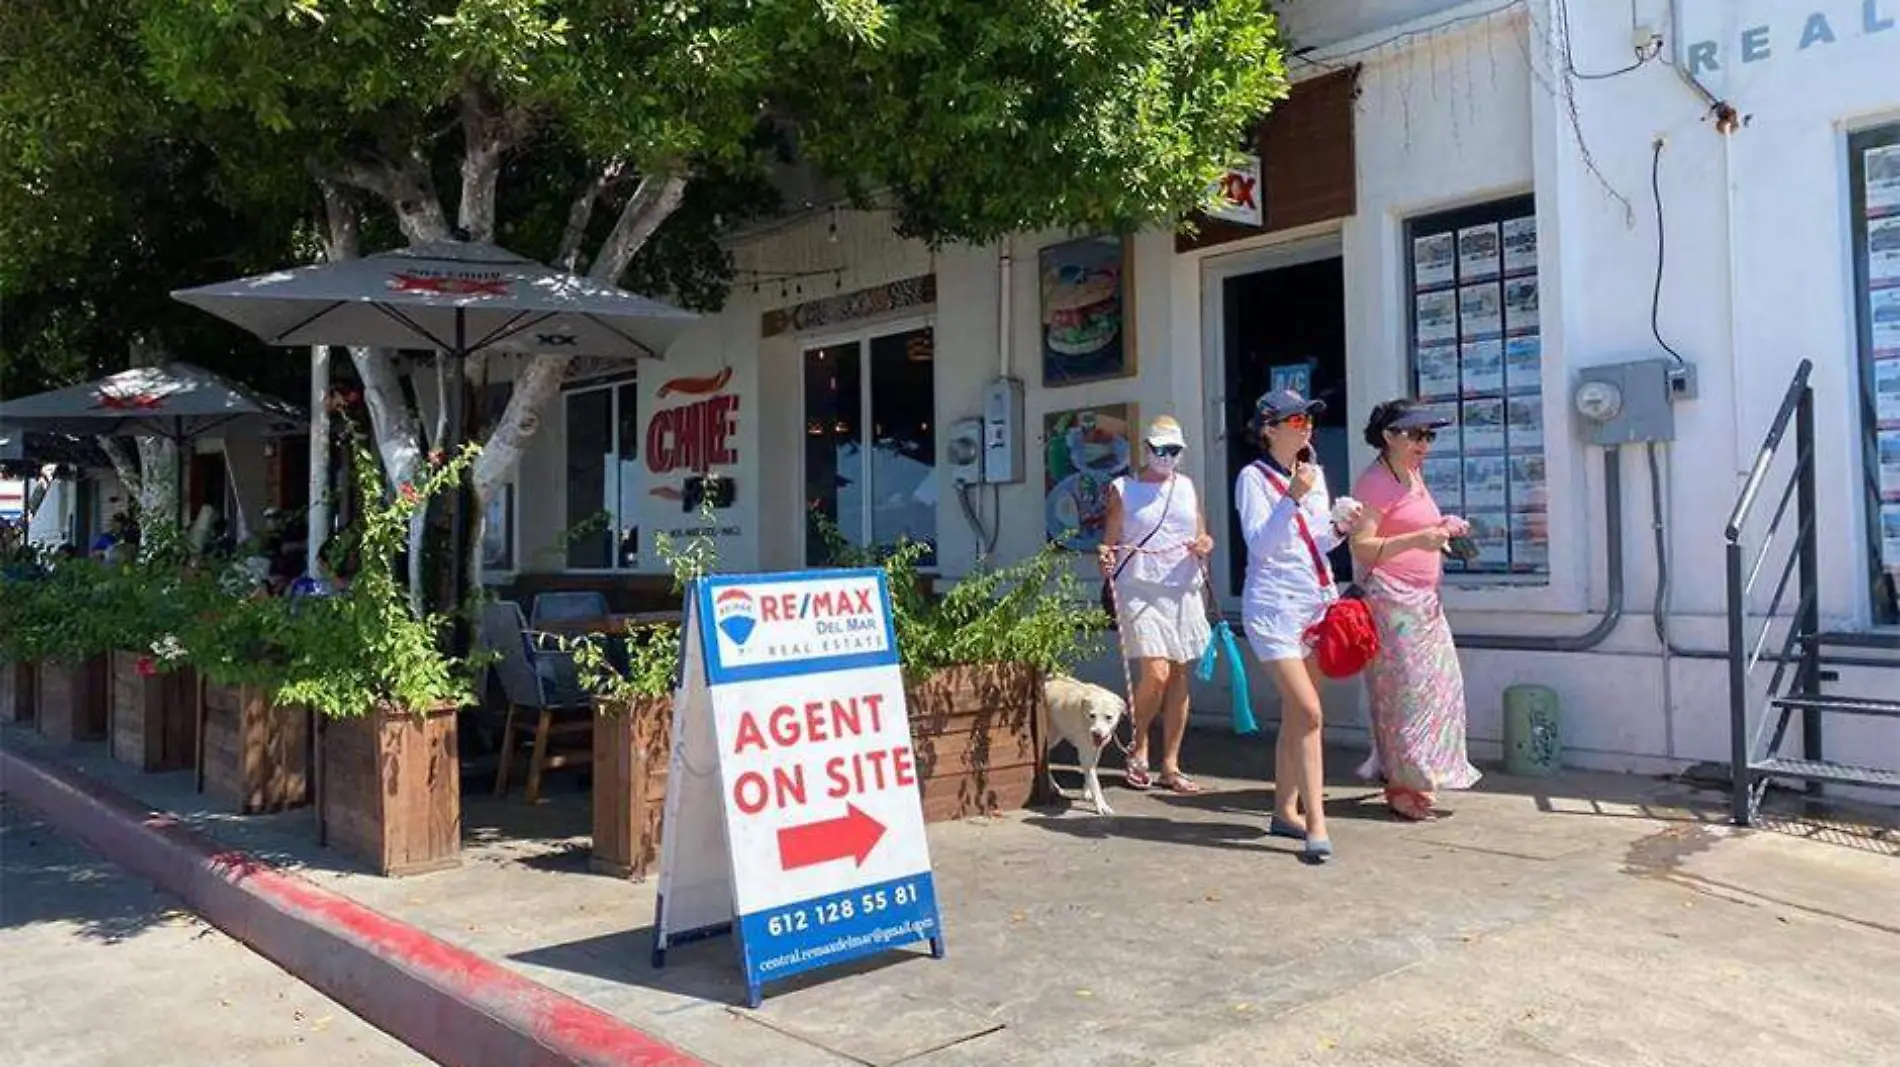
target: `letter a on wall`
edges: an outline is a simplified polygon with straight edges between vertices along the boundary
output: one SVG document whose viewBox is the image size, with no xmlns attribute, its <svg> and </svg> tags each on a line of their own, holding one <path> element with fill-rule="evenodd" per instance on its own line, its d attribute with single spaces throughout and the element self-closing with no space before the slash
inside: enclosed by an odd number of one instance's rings
<svg viewBox="0 0 1900 1067">
<path fill-rule="evenodd" d="M 759 1006 L 766 982 L 922 942 L 940 959 L 944 949 L 889 596 L 881 569 L 712 577 L 697 582 L 687 595 L 665 812 L 653 960 L 658 968 L 672 945 L 729 932 L 735 936 L 751 1007 Z"/>
</svg>

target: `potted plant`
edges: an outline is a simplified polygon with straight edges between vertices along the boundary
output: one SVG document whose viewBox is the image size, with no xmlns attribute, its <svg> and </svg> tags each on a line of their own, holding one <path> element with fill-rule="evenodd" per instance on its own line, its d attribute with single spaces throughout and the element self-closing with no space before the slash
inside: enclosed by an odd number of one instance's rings
<svg viewBox="0 0 1900 1067">
<path fill-rule="evenodd" d="M 108 719 L 107 654 L 114 639 L 111 620 L 115 609 L 107 568 L 90 559 L 72 558 L 59 560 L 36 590 L 27 640 L 37 653 L 35 722 L 39 731 L 50 740 L 65 743 L 105 739 Z"/>
<path fill-rule="evenodd" d="M 1042 681 L 1097 653 L 1108 619 L 1074 573 L 1072 555 L 1053 544 L 1010 566 L 977 570 L 938 596 L 916 568 L 928 546 L 902 539 L 893 550 L 881 552 L 849 546 L 834 528 L 821 524 L 833 562 L 843 566 L 882 566 L 889 586 L 926 821 L 941 821 L 1024 808 L 1036 792 L 1044 771 Z"/>
<path fill-rule="evenodd" d="M 284 600 L 248 595 L 242 583 L 233 581 L 205 601 L 180 627 L 184 655 L 196 675 L 195 706 L 197 789 L 210 792 L 239 814 L 275 812 L 302 806 L 311 799 L 311 719 L 308 707 L 281 699 L 278 691 L 286 679 L 290 658 L 290 605 Z"/>
<path fill-rule="evenodd" d="M 358 568 L 339 592 L 291 601 L 282 642 L 288 658 L 277 702 L 308 706 L 318 717 L 318 805 L 320 838 L 384 875 L 400 876 L 453 867 L 460 863 L 461 815 L 457 712 L 472 699 L 468 662 L 442 651 L 448 619 L 414 610 L 395 569 L 412 514 L 437 492 L 454 489 L 479 450 L 473 445 L 452 459 L 433 453 L 420 480 L 387 492 L 378 464 L 351 425 L 360 518 L 350 540 Z"/>
<path fill-rule="evenodd" d="M 117 608 L 103 624 L 110 642 L 108 654 L 110 754 L 115 759 L 147 771 L 167 771 L 195 766 L 198 746 L 198 679 L 178 635 L 196 613 L 216 607 L 216 586 L 180 552 L 149 551 L 111 571 L 109 582 Z"/>
</svg>

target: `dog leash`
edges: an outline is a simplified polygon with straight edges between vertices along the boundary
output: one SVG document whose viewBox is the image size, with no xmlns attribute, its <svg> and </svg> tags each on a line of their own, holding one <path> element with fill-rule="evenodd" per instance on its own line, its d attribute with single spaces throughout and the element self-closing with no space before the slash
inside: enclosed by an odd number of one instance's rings
<svg viewBox="0 0 1900 1067">
<path fill-rule="evenodd" d="M 1116 581 L 1111 577 L 1106 583 L 1109 589 L 1116 625 L 1118 658 L 1122 669 L 1128 712 L 1127 718 L 1130 740 L 1125 744 L 1121 739 L 1119 725 L 1102 747 L 1112 742 L 1124 757 L 1131 756 L 1135 737 L 1135 690 L 1126 650 L 1125 636 L 1127 632 L 1123 617 L 1119 592 Z M 1113 545 L 1107 547 L 1118 557 L 1123 553 L 1157 555 L 1186 550 L 1191 546 L 1191 541 L 1170 547 L 1148 548 L 1142 546 Z M 1206 574 L 1206 560 L 1202 559 L 1203 571 Z"/>
</svg>

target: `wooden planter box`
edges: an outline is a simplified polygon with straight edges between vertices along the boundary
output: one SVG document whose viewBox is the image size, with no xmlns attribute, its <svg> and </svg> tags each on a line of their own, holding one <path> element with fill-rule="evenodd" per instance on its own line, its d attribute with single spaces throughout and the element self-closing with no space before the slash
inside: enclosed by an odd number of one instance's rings
<svg viewBox="0 0 1900 1067">
<path fill-rule="evenodd" d="M 35 719 L 37 698 L 35 693 L 36 669 L 33 664 L 25 662 L 0 663 L 0 723 L 28 723 Z"/>
<path fill-rule="evenodd" d="M 659 858 L 665 791 L 670 761 L 672 707 L 670 698 L 660 697 L 617 708 L 599 707 L 594 719 L 592 757 L 592 854 L 590 865 L 596 872 L 643 881 Z"/>
<path fill-rule="evenodd" d="M 906 694 L 926 823 L 1023 809 L 1036 789 L 1042 757 L 1041 722 L 1043 713 L 1041 679 L 1033 669 L 1011 664 L 950 667 L 923 679 L 906 681 Z"/>
<path fill-rule="evenodd" d="M 359 718 L 326 720 L 321 728 L 319 812 L 322 841 L 369 865 L 377 874 L 400 877 L 459 866 L 462 822 L 456 708 L 450 707 L 419 714 L 387 710 Z"/>
<path fill-rule="evenodd" d="M 63 743 L 104 739 L 107 734 L 108 714 L 107 659 L 102 656 L 77 664 L 42 662 L 37 670 L 37 695 L 36 723 L 40 732 L 50 740 Z"/>
<path fill-rule="evenodd" d="M 110 657 L 111 699 L 110 703 L 111 753 L 114 759 L 150 772 L 193 768 L 197 749 L 197 678 L 189 667 L 147 676 L 139 671 L 139 664 L 150 659 L 137 653 L 114 651 Z"/>
<path fill-rule="evenodd" d="M 200 791 L 208 790 L 241 814 L 282 811 L 310 802 L 310 715 L 306 708 L 276 706 L 264 691 L 250 687 L 232 687 L 206 682 L 201 686 L 199 757 Z"/>
</svg>

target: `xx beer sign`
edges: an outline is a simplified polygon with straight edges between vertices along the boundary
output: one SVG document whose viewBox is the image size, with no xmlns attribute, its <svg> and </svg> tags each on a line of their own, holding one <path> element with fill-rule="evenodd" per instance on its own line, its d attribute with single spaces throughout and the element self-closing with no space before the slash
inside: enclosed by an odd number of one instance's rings
<svg viewBox="0 0 1900 1067">
<path fill-rule="evenodd" d="M 763 983 L 922 941 L 941 957 L 943 945 L 888 592 L 883 572 L 873 569 L 708 578 L 689 591 L 669 782 L 654 957 L 660 967 L 671 944 L 729 931 L 736 933 L 751 1005 L 761 1002 Z"/>
</svg>

